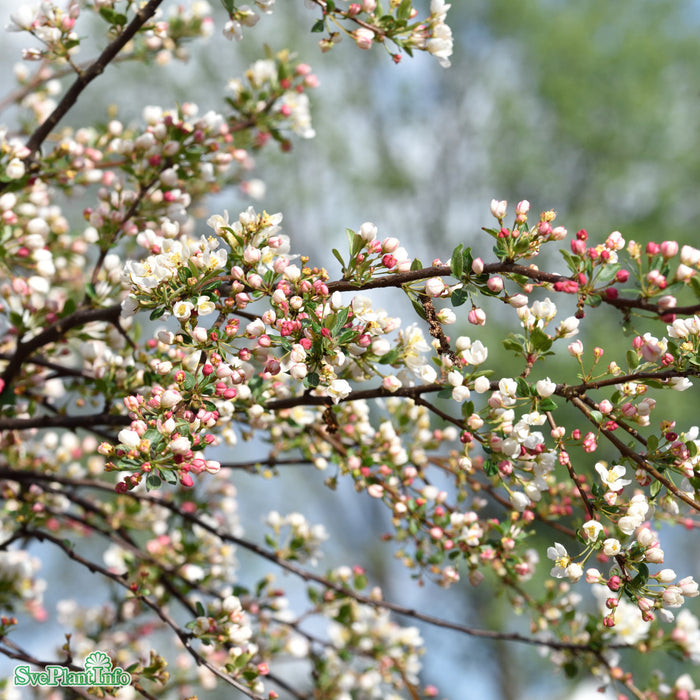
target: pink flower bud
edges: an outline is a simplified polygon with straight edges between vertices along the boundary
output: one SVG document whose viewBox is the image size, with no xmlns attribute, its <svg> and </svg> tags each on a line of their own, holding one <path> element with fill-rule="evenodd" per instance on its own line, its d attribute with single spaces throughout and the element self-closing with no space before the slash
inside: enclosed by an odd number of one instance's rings
<svg viewBox="0 0 700 700">
<path fill-rule="evenodd" d="M 680 256 L 681 262 L 685 265 L 692 266 L 697 266 L 700 262 L 700 250 L 699 250 L 688 245 L 684 245 L 681 249 Z"/>
<path fill-rule="evenodd" d="M 470 324 L 483 326 L 485 325 L 486 319 L 486 315 L 482 308 L 475 308 L 470 311 L 468 315 L 468 320 Z"/>
<path fill-rule="evenodd" d="M 677 269 L 675 275 L 675 279 L 682 281 L 686 281 L 695 275 L 695 270 L 688 266 L 684 264 L 680 264 Z"/>
<path fill-rule="evenodd" d="M 400 243 L 398 239 L 394 237 L 386 237 L 382 242 L 382 252 L 386 254 L 395 252 L 398 247 Z"/>
<path fill-rule="evenodd" d="M 478 275 L 484 272 L 484 261 L 480 258 L 475 258 L 472 263 L 472 271 Z"/>
<path fill-rule="evenodd" d="M 515 213 L 519 216 L 526 216 L 530 209 L 530 202 L 527 200 L 523 200 L 518 202 L 515 208 Z"/>
<path fill-rule="evenodd" d="M 434 277 L 427 280 L 425 284 L 425 291 L 428 296 L 433 297 L 438 297 L 443 293 L 445 289 L 445 285 L 442 279 L 438 277 Z"/>
<path fill-rule="evenodd" d="M 493 292 L 498 293 L 503 290 L 504 285 L 503 280 L 500 276 L 492 276 L 487 282 L 487 287 Z"/>
<path fill-rule="evenodd" d="M 370 49 L 374 40 L 375 35 L 373 31 L 364 27 L 360 27 L 353 32 L 353 36 L 359 48 L 365 50 Z"/>
<path fill-rule="evenodd" d="M 568 347 L 568 351 L 572 356 L 576 357 L 580 357 L 583 353 L 583 343 L 579 340 L 573 341 Z"/>
<path fill-rule="evenodd" d="M 612 575 L 607 582 L 608 588 L 612 591 L 617 591 L 620 587 L 622 582 L 620 577 L 616 575 Z"/>
<path fill-rule="evenodd" d="M 503 200 L 499 201 L 500 200 L 492 199 L 490 205 L 490 210 L 492 215 L 499 221 L 505 217 L 507 209 L 507 201 Z"/>
<path fill-rule="evenodd" d="M 586 251 L 586 246 L 585 241 L 578 239 L 573 239 L 570 244 L 572 252 L 576 255 L 584 255 Z"/>
<path fill-rule="evenodd" d="M 163 408 L 170 408 L 176 405 L 182 401 L 182 396 L 179 391 L 175 390 L 167 390 L 160 396 L 160 406 Z"/>
<path fill-rule="evenodd" d="M 659 546 L 653 546 L 646 550 L 645 555 L 645 561 L 656 564 L 660 564 L 664 562 L 664 554 L 663 550 Z"/>
<path fill-rule="evenodd" d="M 660 248 L 661 253 L 666 260 L 678 254 L 679 248 L 679 244 L 675 241 L 665 241 L 661 243 Z"/>
<path fill-rule="evenodd" d="M 598 407 L 601 413 L 608 414 L 614 409 L 612 404 L 609 400 L 605 399 L 600 402 Z"/>
</svg>

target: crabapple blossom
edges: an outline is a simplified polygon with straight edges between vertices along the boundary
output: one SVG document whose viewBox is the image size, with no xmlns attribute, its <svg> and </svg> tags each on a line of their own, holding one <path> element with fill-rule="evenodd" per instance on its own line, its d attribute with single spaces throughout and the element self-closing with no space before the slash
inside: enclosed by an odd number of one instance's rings
<svg viewBox="0 0 700 700">
<path fill-rule="evenodd" d="M 622 465 L 615 465 L 611 468 L 608 468 L 607 465 L 598 461 L 595 465 L 595 469 L 598 473 L 602 482 L 609 491 L 618 491 L 631 483 L 631 481 L 623 478 L 626 473 L 626 468 Z"/>
<path fill-rule="evenodd" d="M 541 397 L 546 398 L 552 395 L 556 389 L 556 384 L 547 377 L 546 379 L 538 380 L 536 384 L 536 391 Z"/>
<path fill-rule="evenodd" d="M 561 258 L 554 254 L 568 234 L 550 208 L 533 217 L 529 200 L 519 200 L 510 222 L 505 199 L 482 204 L 499 225 L 451 251 L 432 251 L 430 266 L 413 259 L 409 245 L 365 220 L 326 270 L 320 249 L 306 256 L 283 230 L 283 215 L 223 202 L 228 193 L 255 199 L 266 191 L 254 168 L 272 144 L 289 153 L 296 139 L 315 136 L 309 92 L 320 83 L 308 64 L 295 62 L 292 49 L 266 50 L 238 77 L 226 76 L 218 106 L 143 104 L 130 119 L 116 111 L 93 123 L 70 111 L 90 76 L 100 76 L 114 58 L 146 63 L 154 73 L 215 33 L 231 39 L 262 32 L 275 0 L 226 5 L 217 33 L 208 2 L 177 3 L 155 14 L 157 4 L 100 2 L 20 5 L 11 13 L 9 29 L 40 45 L 24 47 L 24 57 L 38 62 L 14 71 L 19 85 L 8 97 L 10 127 L 0 126 L 1 392 L 0 537 L 0 635 L 18 660 L 37 662 L 10 639 L 28 619 L 56 621 L 65 632 L 76 666 L 95 648 L 112 650 L 148 696 L 229 685 L 248 698 L 276 697 L 275 686 L 324 698 L 438 696 L 420 677 L 424 643 L 409 617 L 466 635 L 480 632 L 455 621 L 448 608 L 429 619 L 376 585 L 377 571 L 360 547 L 350 563 L 319 568 L 331 534 L 305 515 L 316 486 L 365 496 L 353 526 L 384 521 L 378 541 L 425 588 L 490 584 L 526 622 L 480 636 L 534 644 L 567 673 L 585 667 L 602 683 L 648 697 L 696 692 L 687 679 L 647 681 L 636 672 L 665 650 L 700 663 L 696 583 L 682 555 L 666 544 L 672 524 L 696 531 L 700 428 L 662 392 L 688 390 L 698 374 L 700 327 L 696 297 L 700 250 L 676 241 L 639 244 L 617 230 L 603 237 L 579 228 Z M 445 0 L 432 0 L 427 17 L 410 2 L 309 3 L 322 51 L 332 50 L 344 33 L 360 49 L 387 48 L 394 62 L 421 50 L 448 67 L 455 44 Z M 49 601 L 53 556 L 34 558 L 27 546 L 60 554 L 77 580 L 88 570 L 111 591 L 94 604 L 87 600 Z M 92 11 L 105 26 L 106 51 L 70 80 Z M 274 502 L 276 480 L 290 512 L 263 514 L 264 532 L 238 504 L 243 472 L 249 503 Z M 625 330 L 588 352 L 576 337 L 607 315 L 624 319 Z M 400 318 L 388 292 L 407 295 L 407 318 Z M 554 531 L 551 547 L 532 535 Z M 303 485 L 300 493 L 283 485 L 288 477 Z M 54 650 L 65 659 L 65 638 Z M 589 606 L 588 586 L 600 604 Z"/>
<path fill-rule="evenodd" d="M 507 201 L 503 200 L 499 201 L 500 200 L 493 199 L 491 201 L 490 208 L 492 216 L 500 221 L 502 219 L 505 217 L 507 210 Z"/>
</svg>

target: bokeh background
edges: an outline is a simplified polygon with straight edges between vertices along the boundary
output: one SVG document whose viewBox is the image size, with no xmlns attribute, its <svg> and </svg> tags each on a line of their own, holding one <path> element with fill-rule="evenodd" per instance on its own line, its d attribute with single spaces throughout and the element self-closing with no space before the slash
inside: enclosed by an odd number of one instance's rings
<svg viewBox="0 0 700 700">
<path fill-rule="evenodd" d="M 299 0 L 278 0 L 274 12 L 234 45 L 218 34 L 207 44 L 192 44 L 190 61 L 159 71 L 127 65 L 112 68 L 86 92 L 69 118 L 76 124 L 102 118 L 115 106 L 121 120 L 138 119 L 145 104 L 198 103 L 201 111 L 220 108 L 227 80 L 240 74 L 250 62 L 262 56 L 262 40 L 275 50 L 291 46 L 320 78 L 321 88 L 311 95 L 315 140 L 294 142 L 292 154 L 262 152 L 253 176 L 265 182 L 264 194 L 255 201 L 241 189 L 232 187 L 209 200 L 210 210 L 236 213 L 249 205 L 284 214 L 284 231 L 291 236 L 295 252 L 312 253 L 312 261 L 339 272 L 329 247 L 343 248 L 345 226 L 356 230 L 364 220 L 374 221 L 382 236 L 396 235 L 411 253 L 428 263 L 434 258 L 447 259 L 456 244 L 472 245 L 475 253 L 490 260 L 490 240 L 479 229 L 490 224 L 490 199 L 531 200 L 534 211 L 553 209 L 569 232 L 586 227 L 592 240 L 600 243 L 614 229 L 637 241 L 674 239 L 697 246 L 699 211 L 700 4 L 695 0 L 469 0 L 454 0 L 447 19 L 456 37 L 452 68 L 445 70 L 425 54 L 394 65 L 380 46 L 362 53 L 347 40 L 322 56 L 310 28 L 316 16 Z M 305 467 L 288 470 L 269 482 L 257 476 L 235 475 L 243 523 L 250 523 L 250 536 L 269 509 L 305 511 L 312 522 L 325 522 L 331 534 L 323 566 L 363 561 L 388 598 L 478 627 L 527 628 L 492 589 L 459 584 L 447 592 L 429 585 L 417 591 L 409 575 L 376 536 L 388 527 L 380 504 L 355 495 L 347 482 L 331 493 L 323 484 L 326 475 Z M 567 682 L 529 649 L 471 640 L 467 637 L 421 627 L 430 651 L 424 660 L 424 681 L 436 684 L 445 697 L 513 700 L 600 697 L 581 677 Z M 623 355 L 629 345 L 614 314 L 596 314 L 596 330 L 582 326 L 584 342 L 606 342 L 606 349 Z M 13 87 L 12 69 L 26 38 L 4 33 L 0 42 L 0 98 Z M 89 599 L 89 582 L 77 582 L 46 555 L 43 575 L 52 572 L 47 607 L 83 586 Z M 461 321 L 453 334 L 477 335 L 497 353 L 499 336 L 515 327 L 489 308 L 493 321 L 478 331 Z M 685 554 L 686 574 L 700 575 L 698 545 L 688 533 L 673 531 L 674 546 Z M 47 657 L 61 642 L 61 629 L 51 624 L 27 632 L 27 644 L 40 638 Z M 683 415 L 694 421 L 700 406 L 695 388 L 683 395 Z M 235 459 L 255 458 L 261 444 L 238 445 Z M 409 310 L 400 297 L 387 295 L 378 305 Z M 259 564 L 240 556 L 246 576 L 255 577 Z M 561 261 L 553 254 L 538 264 L 562 270 Z M 18 3 L 0 0 L 1 22 Z M 674 678 L 683 667 L 670 661 L 665 669 Z M 7 109 L 0 122 L 11 124 L 17 113 Z M 566 358 L 556 358 L 555 365 L 566 371 Z M 207 697 L 233 697 L 230 690 Z M 541 552 L 551 536 L 542 534 Z M 235 458 L 222 449 L 221 459 Z M 548 578 L 545 563 L 540 584 Z"/>
</svg>

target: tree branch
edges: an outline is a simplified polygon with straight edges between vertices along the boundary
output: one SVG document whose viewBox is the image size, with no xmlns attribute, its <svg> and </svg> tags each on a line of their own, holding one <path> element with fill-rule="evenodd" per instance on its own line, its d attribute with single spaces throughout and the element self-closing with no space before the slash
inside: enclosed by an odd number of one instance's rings
<svg viewBox="0 0 700 700">
<path fill-rule="evenodd" d="M 514 633 L 505 633 L 468 627 L 459 623 L 425 614 L 417 610 L 398 604 L 365 596 L 283 559 L 255 543 L 228 533 L 200 518 L 194 513 L 183 511 L 178 505 L 161 497 L 127 490 L 123 495 L 138 501 L 148 502 L 164 507 L 185 520 L 202 528 L 222 540 L 239 546 L 293 574 L 305 581 L 317 583 L 325 588 L 369 606 L 378 607 L 440 627 L 478 638 L 509 641 L 563 650 L 582 651 L 591 651 L 589 645 L 552 640 L 537 639 Z M 110 485 L 97 481 L 73 479 L 56 475 L 26 470 L 18 471 L 0 467 L 0 477 L 20 481 L 49 481 L 71 485 L 78 485 L 114 493 Z M 58 545 L 73 559 L 79 558 L 91 571 L 104 574 L 125 587 L 129 586 L 118 576 L 98 565 L 78 557 L 70 550 L 65 549 L 63 542 L 50 534 L 35 530 L 30 533 L 24 532 L 36 537 L 42 536 Z M 612 644 L 609 648 L 628 648 L 627 644 Z M 159 607 L 149 600 L 141 597 L 152 609 Z"/>
<path fill-rule="evenodd" d="M 106 414 L 67 415 L 41 415 L 28 418 L 0 418 L 0 430 L 27 430 L 37 428 L 41 429 L 60 428 L 82 428 L 89 429 L 96 426 L 110 426 L 121 427 L 128 426 L 132 421 L 127 415 Z"/>
<path fill-rule="evenodd" d="M 199 665 L 203 665 L 214 674 L 253 700 L 264 700 L 264 698 L 251 691 L 232 677 L 222 672 L 194 649 L 191 643 L 192 633 L 182 630 L 178 624 L 168 615 L 162 607 L 143 594 L 135 596 L 155 613 L 177 636 L 187 650 Z M 128 583 L 123 576 L 118 575 L 78 554 L 61 539 L 41 530 L 23 529 L 23 535 L 34 538 L 41 542 L 47 541 L 55 545 L 65 553 L 69 558 L 85 567 L 92 573 L 98 573 L 121 586 L 133 594 Z"/>
<path fill-rule="evenodd" d="M 5 386 L 4 391 L 11 391 L 11 385 L 14 380 L 21 370 L 22 365 L 35 351 L 44 346 L 62 339 L 65 333 L 73 328 L 92 322 L 101 321 L 117 324 L 121 311 L 121 304 L 115 304 L 109 307 L 93 308 L 81 308 L 56 322 L 26 342 L 18 340 L 16 349 L 2 375 Z"/>
<path fill-rule="evenodd" d="M 31 160 L 46 138 L 58 123 L 73 106 L 80 95 L 90 82 L 102 73 L 107 66 L 155 13 L 162 0 L 150 0 L 141 10 L 137 11 L 135 16 L 116 39 L 109 44 L 95 61 L 81 73 L 46 120 L 37 128 L 26 143 L 29 153 L 26 160 Z"/>
<path fill-rule="evenodd" d="M 578 398 L 571 398 L 571 403 L 577 407 L 586 417 L 620 452 L 623 455 L 635 462 L 645 471 L 651 475 L 664 485 L 673 495 L 684 502 L 696 511 L 700 512 L 700 504 L 687 495 L 660 472 L 641 455 L 635 452 L 617 437 L 613 432 L 602 427 L 591 414 L 587 406 Z"/>
<path fill-rule="evenodd" d="M 424 393 L 440 391 L 445 386 L 436 383 L 411 387 L 403 387 L 393 392 L 381 387 L 377 388 L 352 392 L 339 402 L 347 402 L 395 396 L 401 396 L 409 398 L 414 398 Z M 277 411 L 304 405 L 328 406 L 334 402 L 329 396 L 316 396 L 308 394 L 304 395 L 269 401 L 264 406 L 265 410 L 272 411 Z"/>
</svg>

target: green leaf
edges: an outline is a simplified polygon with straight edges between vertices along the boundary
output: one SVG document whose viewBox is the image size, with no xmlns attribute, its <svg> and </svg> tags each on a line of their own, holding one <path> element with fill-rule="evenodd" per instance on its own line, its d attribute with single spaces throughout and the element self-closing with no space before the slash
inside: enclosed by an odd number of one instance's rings
<svg viewBox="0 0 700 700">
<path fill-rule="evenodd" d="M 394 348 L 383 355 L 376 360 L 381 364 L 387 364 L 391 365 L 399 359 L 400 353 L 398 348 Z"/>
<path fill-rule="evenodd" d="M 474 402 L 468 401 L 462 404 L 461 412 L 462 416 L 466 418 L 470 416 L 474 413 Z"/>
<path fill-rule="evenodd" d="M 457 280 L 462 278 L 463 269 L 462 244 L 459 244 L 454 250 L 451 257 L 451 268 L 452 274 Z"/>
<path fill-rule="evenodd" d="M 639 364 L 639 357 L 636 352 L 637 351 L 631 350 L 626 351 L 626 358 L 628 366 L 632 369 L 635 369 Z"/>
<path fill-rule="evenodd" d="M 580 262 L 580 258 L 565 250 L 560 250 L 560 252 L 566 261 L 569 268 L 572 272 L 578 272 Z"/>
<path fill-rule="evenodd" d="M 596 410 L 591 410 L 590 413 L 591 418 L 600 424 L 603 420 L 603 415 L 600 411 Z"/>
<path fill-rule="evenodd" d="M 342 271 L 345 272 L 345 265 L 343 259 L 341 255 L 337 249 L 333 248 L 332 253 L 339 262 L 341 266 Z"/>
<path fill-rule="evenodd" d="M 600 268 L 599 272 L 595 279 L 596 285 L 604 285 L 613 280 L 618 272 L 622 267 L 620 264 L 609 264 Z"/>
<path fill-rule="evenodd" d="M 557 410 L 558 406 L 555 401 L 550 398 L 544 398 L 539 403 L 539 411 L 552 411 Z"/>
<path fill-rule="evenodd" d="M 523 348 L 522 343 L 518 341 L 515 337 L 509 337 L 511 338 L 506 338 L 501 341 L 503 345 L 506 350 L 511 350 L 519 354 L 523 352 Z"/>
<path fill-rule="evenodd" d="M 426 319 L 426 315 L 425 310 L 422 305 L 417 301 L 415 299 L 411 299 L 411 302 L 415 311 L 421 318 Z"/>
<path fill-rule="evenodd" d="M 347 321 L 350 311 L 350 307 L 346 307 L 341 309 L 336 312 L 335 317 L 331 331 L 334 336 L 338 335 L 343 327 L 344 327 Z"/>
<path fill-rule="evenodd" d="M 177 476 L 175 472 L 171 470 L 161 470 L 160 474 L 164 481 L 170 484 L 177 484 Z"/>
<path fill-rule="evenodd" d="M 534 328 L 530 334 L 530 339 L 535 350 L 544 352 L 551 348 L 553 341 L 541 328 Z"/>
<path fill-rule="evenodd" d="M 235 8 L 234 4 L 234 0 L 221 0 L 222 5 L 230 15 L 231 14 L 233 13 Z"/>
<path fill-rule="evenodd" d="M 526 397 L 530 396 L 530 388 L 528 384 L 521 376 L 516 379 L 517 389 L 516 394 L 520 397 Z"/>
<path fill-rule="evenodd" d="M 353 617 L 352 613 L 352 609 L 351 604 L 347 603 L 342 605 L 339 609 L 337 614 L 335 620 L 341 624 L 347 624 L 352 622 Z"/>
<path fill-rule="evenodd" d="M 162 434 L 156 429 L 149 429 L 144 433 L 143 438 L 150 443 L 155 443 L 163 438 Z"/>
<path fill-rule="evenodd" d="M 147 476 L 147 489 L 159 489 L 162 485 L 162 479 L 156 474 L 152 473 Z"/>
<path fill-rule="evenodd" d="M 662 482 L 655 480 L 650 487 L 650 496 L 652 500 L 658 495 L 661 490 L 662 486 Z"/>
<path fill-rule="evenodd" d="M 90 282 L 86 284 L 86 294 L 91 300 L 95 300 L 97 299 L 97 295 L 95 287 L 91 282 Z"/>
<path fill-rule="evenodd" d="M 311 29 L 312 34 L 313 33 L 322 33 L 325 29 L 325 24 L 323 19 L 318 19 L 314 24 Z"/>
<path fill-rule="evenodd" d="M 693 276 L 690 280 L 690 284 L 693 290 L 693 291 L 698 298 L 700 298 L 700 280 L 697 276 Z"/>
<path fill-rule="evenodd" d="M 567 678 L 574 678 L 578 673 L 578 668 L 575 662 L 571 661 L 564 663 L 563 669 Z"/>
<path fill-rule="evenodd" d="M 659 442 L 658 437 L 653 434 L 648 437 L 647 442 L 647 454 L 652 454 L 657 450 Z"/>
<path fill-rule="evenodd" d="M 185 378 L 183 384 L 184 390 L 191 391 L 194 387 L 196 383 L 196 379 L 194 375 L 186 371 Z"/>
<path fill-rule="evenodd" d="M 166 313 L 166 309 L 165 306 L 161 306 L 154 309 L 149 316 L 150 320 L 155 320 L 161 317 Z"/>
<path fill-rule="evenodd" d="M 62 315 L 67 316 L 74 312 L 77 306 L 76 302 L 73 298 L 69 298 L 65 303 L 62 311 Z"/>
<path fill-rule="evenodd" d="M 473 258 L 470 247 L 464 249 L 462 256 L 463 258 L 463 269 L 469 274 L 472 270 Z"/>
<path fill-rule="evenodd" d="M 643 562 L 638 565 L 638 573 L 630 583 L 631 586 L 636 589 L 640 589 L 644 587 L 649 577 L 649 569 Z"/>
<path fill-rule="evenodd" d="M 308 387 L 313 388 L 318 387 L 320 380 L 320 376 L 315 372 L 310 372 L 305 379 L 305 383 Z"/>
<path fill-rule="evenodd" d="M 463 305 L 467 301 L 470 295 L 467 289 L 461 287 L 454 290 L 451 295 L 451 302 L 454 308 Z"/>
<path fill-rule="evenodd" d="M 106 7 L 101 7 L 99 10 L 99 14 L 109 23 L 113 25 L 124 26 L 128 20 L 126 15 L 117 12 L 113 9 Z"/>
<path fill-rule="evenodd" d="M 489 476 L 493 476 L 497 474 L 498 471 L 497 464 L 491 460 L 486 460 L 483 465 L 483 469 L 485 474 Z"/>
<path fill-rule="evenodd" d="M 397 11 L 397 19 L 401 20 L 406 21 L 410 18 L 410 14 L 412 9 L 412 0 L 402 0 L 402 1 Z"/>
<path fill-rule="evenodd" d="M 337 339 L 337 345 L 343 345 L 349 343 L 357 337 L 358 333 L 356 330 L 349 328 L 341 332 Z"/>
<path fill-rule="evenodd" d="M 416 258 L 412 261 L 410 269 L 412 271 L 420 270 L 424 267 L 420 259 Z"/>
</svg>

